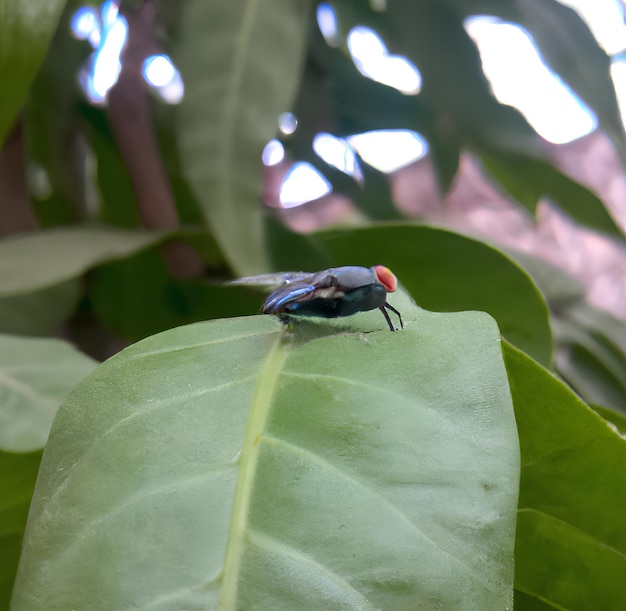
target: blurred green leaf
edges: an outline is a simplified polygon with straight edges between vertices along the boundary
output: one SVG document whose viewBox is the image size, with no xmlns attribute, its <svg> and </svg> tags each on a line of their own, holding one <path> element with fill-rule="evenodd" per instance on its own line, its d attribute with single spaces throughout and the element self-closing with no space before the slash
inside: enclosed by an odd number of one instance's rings
<svg viewBox="0 0 626 611">
<path fill-rule="evenodd" d="M 296 236 L 292 234 L 288 242 L 284 241 L 289 232 L 277 233 L 271 246 L 274 254 L 274 267 L 282 271 L 297 270 L 299 251 L 325 254 L 326 260 L 318 255 L 315 260 L 327 263 L 323 266 L 356 265 L 370 266 L 382 263 L 390 268 L 420 306 L 437 311 L 481 310 L 490 313 L 497 321 L 501 332 L 510 341 L 549 367 L 552 361 L 552 340 L 547 308 L 538 290 L 526 273 L 502 252 L 481 242 L 441 228 L 404 223 L 400 224 L 386 224 L 346 230 L 325 231 L 301 239 L 298 247 Z"/>
<path fill-rule="evenodd" d="M 232 268 L 242 276 L 267 270 L 266 254 L 263 248 L 263 213 L 260 205 L 262 169 L 261 156 L 263 148 L 276 133 L 278 115 L 290 109 L 298 83 L 305 47 L 310 4 L 299 0 L 271 0 L 260 4 L 242 0 L 214 3 L 193 0 L 186 2 L 173 55 L 185 83 L 185 97 L 181 104 L 177 129 L 182 163 L 186 177 L 219 244 Z"/>
<path fill-rule="evenodd" d="M 568 307 L 573 303 L 584 301 L 585 297 L 585 288 L 581 283 L 561 268 L 539 258 L 526 253 L 509 248 L 503 247 L 503 250 L 527 272 L 544 295 L 551 308 L 557 308 Z"/>
<path fill-rule="evenodd" d="M 626 464 L 626 441 L 554 376 L 512 346 L 504 344 L 504 353 L 519 431 L 522 465 L 515 556 L 515 587 L 526 594 L 516 608 L 520 610 L 542 608 L 545 603 L 560 609 L 619 609 L 626 606 L 626 592 L 623 587 L 623 577 L 626 572 L 626 535 L 622 515 L 626 500 L 626 470 L 615 466 Z"/>
<path fill-rule="evenodd" d="M 88 171 L 90 163 L 89 150 L 78 111 L 82 96 L 79 89 L 78 75 L 83 62 L 92 50 L 88 42 L 78 42 L 70 33 L 71 18 L 76 9 L 76 2 L 71 2 L 66 5 L 45 58 L 30 90 L 24 109 L 24 125 L 27 149 L 28 168 L 33 202 L 40 225 L 46 227 L 70 223 L 86 218 L 88 209 L 87 199 L 89 191 L 88 182 L 91 178 Z"/>
<path fill-rule="evenodd" d="M 0 149 L 15 121 L 42 61 L 57 26 L 60 15 L 65 5 L 65 0 L 0 0 L 0 73 L 2 80 L 0 91 Z"/>
<path fill-rule="evenodd" d="M 492 153 L 481 153 L 481 160 L 489 171 L 504 188 L 529 210 L 534 213 L 540 198 L 547 197 L 575 221 L 589 228 L 623 240 L 624 235 L 598 196 L 561 172 L 547 161 L 540 159 L 500 150 Z"/>
<path fill-rule="evenodd" d="M 355 200 L 355 202 L 361 211 L 370 219 L 374 221 L 396 221 L 401 219 L 403 215 L 398 210 L 395 206 L 392 196 L 391 185 L 387 176 L 382 172 L 367 163 L 360 157 L 358 158 L 363 174 L 363 188 Z"/>
<path fill-rule="evenodd" d="M 564 271 L 546 262 L 525 254 L 509 251 L 511 256 L 527 270 L 547 299 L 551 312 L 551 324 L 556 344 L 555 365 L 559 373 L 589 403 L 599 403 L 626 412 L 626 328 L 623 322 L 612 317 L 609 313 L 589 305 L 586 301 L 585 290 L 580 283 Z"/>
<path fill-rule="evenodd" d="M 392 35 L 385 41 L 391 52 L 403 54 L 414 62 L 422 77 L 422 87 L 418 97 L 431 119 L 431 129 L 424 135 L 438 145 L 430 148 L 433 153 L 439 148 L 449 149 L 454 141 L 460 146 L 481 148 L 491 144 L 505 142 L 517 152 L 527 154 L 538 154 L 541 149 L 540 140 L 523 116 L 514 108 L 499 103 L 492 94 L 490 85 L 483 72 L 481 59 L 477 47 L 464 29 L 463 16 L 445 2 L 413 2 L 409 0 L 396 0 L 390 4 L 386 13 Z M 437 133 L 437 139 L 428 134 Z M 439 163 L 436 155 L 434 161 Z"/>
<path fill-rule="evenodd" d="M 379 311 L 339 320 L 294 320 L 288 331 L 272 317 L 232 319 L 183 327 L 149 338 L 113 357 L 73 392 L 54 422 L 31 511 L 14 595 L 13 610 L 98 609 L 156 606 L 172 608 L 318 609 L 511 608 L 512 598 L 514 521 L 519 460 L 515 423 L 495 323 L 483 313 L 436 314 L 418 310 L 400 293 L 395 302 L 405 313 L 406 331 L 390 333 Z"/>
<path fill-rule="evenodd" d="M 317 32 L 313 36 L 313 50 L 317 59 L 329 77 L 326 87 L 331 98 L 336 115 L 334 128 L 337 135 L 346 135 L 384 129 L 405 129 L 417 131 L 428 140 L 430 152 L 442 191 L 447 191 L 458 169 L 461 141 L 459 133 L 452 128 L 446 117 L 438 118 L 437 106 L 430 104 L 429 100 L 420 95 L 406 95 L 391 87 L 381 84 L 361 75 L 349 57 L 338 49 L 328 48 Z M 365 23 L 362 19 L 355 21 L 356 17 L 363 17 L 363 4 L 347 7 L 356 9 L 356 14 L 351 10 L 346 11 L 346 6 L 338 7 L 346 20 L 345 29 Z M 378 14 L 373 25 L 378 33 L 389 29 L 386 18 Z M 307 102 L 310 97 L 301 95 L 297 109 L 301 113 L 303 108 L 312 108 L 313 113 L 320 107 Z"/>
<path fill-rule="evenodd" d="M 615 354 L 619 355 L 626 361 L 626 326 L 623 320 L 617 319 L 608 312 L 602 309 L 593 306 L 582 300 L 572 304 L 568 311 L 568 318 L 578 325 L 585 328 L 611 345 Z"/>
<path fill-rule="evenodd" d="M 95 368 L 97 363 L 62 340 L 27 338 L 0 334 L 0 395 L 4 398 L 0 405 L 0 451 L 25 452 L 42 449 L 46 442 L 52 421 L 61 402 L 72 388 Z"/>
<path fill-rule="evenodd" d="M 163 240 L 166 234 L 162 232 L 143 230 L 139 229 L 132 231 L 103 226 L 69 226 L 11 236 L 0 240 L 0 296 L 12 296 L 39 290 L 81 275 L 93 266 L 131 255 Z"/>
<path fill-rule="evenodd" d="M 320 243 L 315 234 L 302 234 L 293 232 L 278 219 L 268 214 L 266 218 L 266 230 L 267 242 L 266 246 L 272 259 L 271 269 L 276 272 L 285 271 L 314 271 L 332 267 L 333 263 L 330 255 L 324 245 Z"/>
<path fill-rule="evenodd" d="M 41 458 L 42 451 L 22 454 L 7 453 L 0 450 L 0 488 L 3 492 L 0 496 L 0 607 L 2 611 L 9 609 L 12 590 L 17 569 L 24 530 Z"/>
<path fill-rule="evenodd" d="M 0 333 L 7 334 L 32 336 L 43 335 L 50 335 L 58 331 L 77 306 L 82 292 L 81 283 L 74 279 L 33 292 L 0 299 Z"/>
<path fill-rule="evenodd" d="M 587 401 L 609 406 L 626 413 L 626 359 L 623 353 L 616 351 L 609 339 L 595 335 L 588 329 L 576 325 L 566 320 L 554 319 L 553 326 L 557 340 L 557 349 L 554 361 L 559 372 L 576 391 Z"/>
</svg>

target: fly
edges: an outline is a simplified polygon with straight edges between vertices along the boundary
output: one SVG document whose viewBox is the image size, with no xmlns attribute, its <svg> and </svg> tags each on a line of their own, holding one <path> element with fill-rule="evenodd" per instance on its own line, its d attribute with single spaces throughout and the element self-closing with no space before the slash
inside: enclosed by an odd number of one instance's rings
<svg viewBox="0 0 626 611">
<path fill-rule="evenodd" d="M 386 267 L 378 265 L 371 268 L 352 266 L 332 268 L 313 273 L 299 272 L 289 272 L 248 277 L 229 282 L 234 284 L 264 286 L 274 289 L 265 301 L 261 309 L 262 313 L 279 315 L 284 313 L 302 316 L 330 318 L 349 316 L 358 312 L 378 309 L 382 312 L 391 331 L 396 330 L 390 318 L 388 310 L 399 316 L 400 329 L 404 327 L 400 313 L 386 301 L 387 294 L 395 291 L 397 287 L 397 280 L 394 274 Z"/>
</svg>

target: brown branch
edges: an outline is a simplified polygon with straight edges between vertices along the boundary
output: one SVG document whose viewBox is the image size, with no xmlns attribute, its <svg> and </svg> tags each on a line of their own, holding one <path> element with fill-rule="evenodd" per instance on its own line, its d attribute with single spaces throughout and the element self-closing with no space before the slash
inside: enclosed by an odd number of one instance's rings
<svg viewBox="0 0 626 611">
<path fill-rule="evenodd" d="M 0 236 L 31 231 L 38 228 L 38 222 L 32 204 L 27 184 L 25 168 L 25 157 L 22 124 L 21 118 L 6 141 L 4 147 L 0 152 Z"/>
<path fill-rule="evenodd" d="M 129 172 L 142 222 L 146 227 L 153 229 L 171 229 L 178 226 L 179 220 L 174 198 L 158 148 L 152 125 L 147 87 L 142 76 L 142 66 L 146 57 L 159 51 L 155 38 L 157 12 L 155 0 L 145 0 L 137 13 L 125 15 L 128 21 L 128 40 L 122 56 L 122 69 L 117 83 L 109 92 L 107 113 L 122 157 Z M 203 275 L 204 263 L 191 246 L 182 242 L 171 242 L 160 247 L 172 274 L 179 277 L 197 277 Z"/>
</svg>

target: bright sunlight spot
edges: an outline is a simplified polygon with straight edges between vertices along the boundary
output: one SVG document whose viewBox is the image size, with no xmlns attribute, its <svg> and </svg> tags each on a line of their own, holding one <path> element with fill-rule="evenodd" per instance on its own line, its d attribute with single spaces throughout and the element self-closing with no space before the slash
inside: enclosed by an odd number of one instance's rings
<svg viewBox="0 0 626 611">
<path fill-rule="evenodd" d="M 519 109 L 536 131 L 545 139 L 556 144 L 566 143 L 588 134 L 597 127 L 596 117 L 563 82 L 544 64 L 535 47 L 532 37 L 523 28 L 492 17 L 473 17 L 466 20 L 465 27 L 479 49 L 485 74 L 491 83 L 494 94 L 501 103 L 508 104 Z"/>
<path fill-rule="evenodd" d="M 157 90 L 162 99 L 170 104 L 177 104 L 181 102 L 184 96 L 184 85 L 180 73 L 171 60 L 166 54 L 149 56 L 144 62 L 142 73 L 147 83 Z"/>
<path fill-rule="evenodd" d="M 428 148 L 427 142 L 418 133 L 407 130 L 379 130 L 351 136 L 346 139 L 354 147 L 364 161 L 382 172 L 390 173 L 417 161 L 426 155 Z"/>
<path fill-rule="evenodd" d="M 323 2 L 318 5 L 316 13 L 318 26 L 328 46 L 337 47 L 340 43 L 338 26 L 336 14 L 331 5 L 325 2 Z"/>
<path fill-rule="evenodd" d="M 610 56 L 626 49 L 626 26 L 624 19 L 623 9 L 618 0 L 559 0 L 560 3 L 576 10 L 587 24 L 600 44 Z"/>
<path fill-rule="evenodd" d="M 109 90 L 116 84 L 121 68 L 120 56 L 127 39 L 127 24 L 125 18 L 121 17 L 115 19 L 111 27 L 104 32 L 101 45 L 94 54 L 92 67 L 91 71 L 84 73 L 84 77 L 81 81 L 91 102 L 97 104 L 104 103 Z"/>
<path fill-rule="evenodd" d="M 313 141 L 313 148 L 316 154 L 327 163 L 360 181 L 362 180 L 362 173 L 353 149 L 346 140 L 339 138 L 327 133 L 321 133 L 316 135 Z"/>
<path fill-rule="evenodd" d="M 262 160 L 265 166 L 271 166 L 276 165 L 282 162 L 285 156 L 284 148 L 281 142 L 276 139 L 273 139 L 265 146 L 262 155 Z"/>
<path fill-rule="evenodd" d="M 421 76 L 414 64 L 404 57 L 389 55 L 384 43 L 377 33 L 368 27 L 359 26 L 352 29 L 348 35 L 348 46 L 353 60 L 358 70 L 365 76 L 383 84 L 393 87 L 405 94 L 417 94 L 421 87 Z"/>
<path fill-rule="evenodd" d="M 100 38 L 99 17 L 97 9 L 90 6 L 86 6 L 78 9 L 74 14 L 72 18 L 70 27 L 74 37 L 80 40 L 87 40 L 94 48 L 100 45 Z"/>
<path fill-rule="evenodd" d="M 324 196 L 332 192 L 332 186 L 328 180 L 313 167 L 310 163 L 304 162 L 299 162 L 294 164 L 287 174 L 281 186 L 280 193 L 280 201 L 282 206 L 286 208 L 294 207 L 319 198 Z"/>
<path fill-rule="evenodd" d="M 89 41 L 95 51 L 86 62 L 79 75 L 81 85 L 89 101 L 96 105 L 104 104 L 109 91 L 116 83 L 121 69 L 120 58 L 128 37 L 128 27 L 126 19 L 119 14 L 119 2 L 107 0 L 101 6 L 99 11 L 92 7 L 80 7 L 74 14 L 71 21 L 71 31 L 76 38 Z M 146 57 L 142 72 L 146 81 L 167 104 L 178 104 L 184 96 L 184 87 L 181 75 L 167 55 L 162 54 Z"/>
<path fill-rule="evenodd" d="M 144 77 L 149 84 L 155 87 L 161 87 L 165 85 L 175 77 L 176 69 L 170 60 L 166 55 L 154 55 L 149 57 L 144 61 L 143 72 Z"/>
<path fill-rule="evenodd" d="M 298 124 L 297 117 L 296 119 L 295 115 L 289 112 L 285 112 L 280 115 L 278 119 L 278 123 L 279 129 L 282 133 L 286 135 L 290 135 L 294 133 L 297 128 Z"/>
</svg>

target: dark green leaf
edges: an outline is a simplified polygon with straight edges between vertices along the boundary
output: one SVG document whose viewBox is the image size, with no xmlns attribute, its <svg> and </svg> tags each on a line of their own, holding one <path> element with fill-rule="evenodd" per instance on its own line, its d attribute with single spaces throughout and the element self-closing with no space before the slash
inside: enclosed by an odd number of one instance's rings
<svg viewBox="0 0 626 611">
<path fill-rule="evenodd" d="M 559 609 L 619 609 L 626 606 L 626 592 L 623 587 L 623 577 L 626 573 L 626 531 L 622 517 L 626 499 L 626 470 L 620 467 L 626 463 L 626 441 L 556 378 L 521 352 L 505 343 L 504 352 L 519 431 L 522 465 L 516 544 L 516 588 L 528 595 L 528 599 L 538 599 Z M 537 608 L 532 604 L 524 604 L 520 609 Z"/>
<path fill-rule="evenodd" d="M 0 450 L 0 489 L 2 493 L 0 497 L 0 609 L 8 611 L 15 577 L 17 569 L 21 545 L 32 495 L 41 458 L 42 451 L 23 454 L 6 453 Z"/>
<path fill-rule="evenodd" d="M 495 324 L 483 313 L 435 314 L 418 310 L 400 293 L 393 302 L 405 312 L 406 331 L 390 333 L 379 311 L 333 321 L 296 319 L 288 332 L 271 317 L 232 319 L 178 328 L 142 341 L 112 358 L 75 390 L 55 420 L 30 514 L 14 598 L 13 611 L 128 608 L 319 609 L 511 608 L 513 543 L 519 457 L 516 431 Z"/>
</svg>

